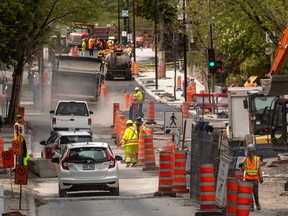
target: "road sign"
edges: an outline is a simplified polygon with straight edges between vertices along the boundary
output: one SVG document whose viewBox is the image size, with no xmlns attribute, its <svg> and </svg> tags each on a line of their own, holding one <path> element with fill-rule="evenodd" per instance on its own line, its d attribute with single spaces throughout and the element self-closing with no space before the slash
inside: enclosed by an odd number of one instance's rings
<svg viewBox="0 0 288 216">
<path fill-rule="evenodd" d="M 219 206 L 225 206 L 225 200 L 226 202 L 225 195 L 226 183 L 229 169 L 231 161 L 231 158 L 225 154 L 223 152 L 220 157 L 220 161 L 218 171 L 217 181 L 216 192 L 216 201 Z"/>
<path fill-rule="evenodd" d="M 15 173 L 15 184 L 18 184 L 27 185 L 28 173 L 28 167 L 26 166 L 16 166 Z"/>
<path fill-rule="evenodd" d="M 14 167 L 14 155 L 12 150 L 7 150 L 9 151 L 4 151 L 2 152 L 3 166 L 5 168 L 10 168 Z"/>
<path fill-rule="evenodd" d="M 180 111 L 171 112 L 173 111 L 168 111 L 164 113 L 164 131 L 165 133 L 176 134 L 177 132 L 177 128 L 180 128 L 180 131 L 182 131 L 182 124 L 183 121 L 182 112 Z"/>
<path fill-rule="evenodd" d="M 12 149 L 13 153 L 16 153 L 14 154 L 20 155 L 21 153 L 21 143 L 17 141 L 13 140 L 12 143 Z"/>
</svg>

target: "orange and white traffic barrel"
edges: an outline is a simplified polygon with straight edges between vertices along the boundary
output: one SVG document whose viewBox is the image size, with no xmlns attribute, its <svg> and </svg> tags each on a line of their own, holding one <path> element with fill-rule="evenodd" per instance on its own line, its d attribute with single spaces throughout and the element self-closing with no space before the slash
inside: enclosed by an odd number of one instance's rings
<svg viewBox="0 0 288 216">
<path fill-rule="evenodd" d="M 155 161 L 155 155 L 153 143 L 153 135 L 145 135 L 144 137 L 145 155 L 145 161 L 143 170 L 145 171 L 148 170 L 153 170 L 157 169 Z"/>
<path fill-rule="evenodd" d="M 183 150 L 175 150 L 174 155 L 174 162 L 173 181 L 173 191 L 177 193 L 185 193 L 187 192 L 186 183 L 186 168 L 185 155 L 185 151 Z"/>
<path fill-rule="evenodd" d="M 189 103 L 187 102 L 183 102 L 182 107 L 183 119 L 188 119 L 189 117 Z"/>
<path fill-rule="evenodd" d="M 155 124 L 154 117 L 154 102 L 155 101 L 152 100 L 148 101 L 147 116 L 147 122 L 145 123 L 150 124 Z"/>
<path fill-rule="evenodd" d="M 145 141 L 144 136 L 145 138 L 145 133 L 141 132 L 139 134 L 138 154 L 138 161 L 137 165 L 140 166 L 144 166 L 145 162 L 145 143 L 144 143 Z"/>
<path fill-rule="evenodd" d="M 249 215 L 251 206 L 253 200 L 252 199 L 253 185 L 251 182 L 243 181 L 239 181 L 238 184 L 238 189 L 237 202 L 237 206 L 236 215 L 247 216 Z"/>
<path fill-rule="evenodd" d="M 234 177 L 228 177 L 227 180 L 227 194 L 226 211 L 226 215 L 229 216 L 236 216 L 237 204 L 238 185 L 238 179 Z"/>
<path fill-rule="evenodd" d="M 118 112 L 120 109 L 120 104 L 118 103 L 113 103 L 113 126 L 115 126 L 115 122 L 117 110 Z"/>
<path fill-rule="evenodd" d="M 214 168 L 212 163 L 208 163 L 206 164 L 201 164 L 200 169 L 200 209 L 201 211 L 212 210 L 217 210 L 216 201 L 215 185 Z"/>
</svg>

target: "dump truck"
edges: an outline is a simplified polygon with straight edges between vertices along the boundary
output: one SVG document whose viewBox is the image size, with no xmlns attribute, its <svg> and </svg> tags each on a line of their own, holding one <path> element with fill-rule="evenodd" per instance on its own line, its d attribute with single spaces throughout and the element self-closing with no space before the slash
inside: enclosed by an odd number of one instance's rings
<svg viewBox="0 0 288 216">
<path fill-rule="evenodd" d="M 106 80 L 112 80 L 117 77 L 117 78 L 120 77 L 125 78 L 125 80 L 131 80 L 132 78 L 131 64 L 131 60 L 128 54 L 123 52 L 122 50 L 118 50 L 120 51 L 115 51 L 107 55 L 105 59 L 106 69 L 107 69 L 106 74 Z"/>
<path fill-rule="evenodd" d="M 59 100 L 84 100 L 88 102 L 96 102 L 97 98 L 100 93 L 100 87 L 103 79 L 103 75 L 100 71 L 101 64 L 101 60 L 97 58 L 93 57 L 78 56 L 60 55 L 56 55 L 55 59 L 52 65 L 51 94 L 51 100 L 50 107 L 54 108 Z"/>
</svg>

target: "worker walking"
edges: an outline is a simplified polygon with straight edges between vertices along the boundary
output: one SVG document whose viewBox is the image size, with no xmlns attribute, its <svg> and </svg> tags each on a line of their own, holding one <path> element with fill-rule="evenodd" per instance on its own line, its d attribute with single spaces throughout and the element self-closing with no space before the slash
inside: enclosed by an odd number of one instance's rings
<svg viewBox="0 0 288 216">
<path fill-rule="evenodd" d="M 247 145 L 248 155 L 240 165 L 239 163 L 239 165 L 244 172 L 245 170 L 245 177 L 244 175 L 245 181 L 250 182 L 253 184 L 253 190 L 254 198 L 253 202 L 251 206 L 251 211 L 254 211 L 254 199 L 256 204 L 257 210 L 261 210 L 261 207 L 259 201 L 259 183 L 261 184 L 263 183 L 263 179 L 262 174 L 260 168 L 260 157 L 255 156 L 255 146 L 252 144 Z"/>
<path fill-rule="evenodd" d="M 132 96 L 136 96 L 138 100 L 138 116 L 143 117 L 143 109 L 142 111 L 143 103 L 143 95 L 139 88 L 140 87 L 135 87 L 135 94 Z"/>
<path fill-rule="evenodd" d="M 134 126 L 133 125 L 133 121 L 131 120 L 127 120 L 126 124 L 127 128 L 126 128 L 125 132 L 121 141 L 121 144 L 124 149 L 125 157 L 126 167 L 129 167 L 131 164 L 132 162 L 132 167 L 136 166 L 137 164 L 138 143 L 138 137 L 139 139 L 138 132 Z"/>
<path fill-rule="evenodd" d="M 92 36 L 91 36 L 88 42 L 89 55 L 92 56 L 94 52 L 94 42 L 95 42 Z"/>
</svg>

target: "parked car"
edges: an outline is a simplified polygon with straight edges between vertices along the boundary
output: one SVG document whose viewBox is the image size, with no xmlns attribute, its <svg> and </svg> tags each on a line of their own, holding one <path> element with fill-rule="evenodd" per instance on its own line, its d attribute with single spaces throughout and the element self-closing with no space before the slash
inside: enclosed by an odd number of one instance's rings
<svg viewBox="0 0 288 216">
<path fill-rule="evenodd" d="M 55 131 L 70 131 L 68 130 L 77 131 L 88 131 L 92 134 L 92 123 L 91 114 L 93 114 L 93 112 L 89 110 L 88 105 L 86 101 L 74 101 L 62 100 L 64 101 L 59 101 L 55 109 L 56 110 L 50 110 L 50 114 L 52 114 L 51 119 L 51 133 Z"/>
<path fill-rule="evenodd" d="M 51 161 L 58 164 L 58 176 L 59 196 L 63 197 L 67 195 L 67 192 L 74 191 L 101 190 L 106 190 L 110 191 L 110 195 L 119 196 L 119 170 L 118 166 L 117 161 L 124 159 L 120 156 L 114 156 L 110 147 L 108 143 L 98 142 L 90 142 L 88 143 L 68 144 L 65 150 L 63 157 L 60 160 L 59 157 L 54 157 Z"/>
<path fill-rule="evenodd" d="M 57 155 L 62 155 L 65 148 L 68 143 L 86 142 L 90 142 L 94 139 L 92 139 L 92 135 L 87 131 L 56 131 L 51 134 L 51 136 L 46 140 L 48 141 L 41 141 L 40 144 L 45 146 L 44 147 L 41 152 L 41 157 L 47 159 L 51 159 L 55 152 L 55 151 L 60 154 Z"/>
</svg>

